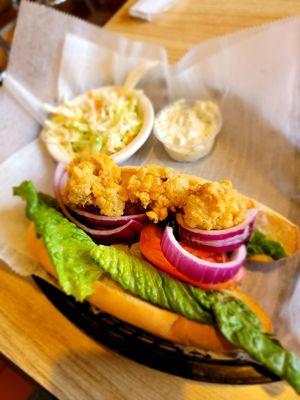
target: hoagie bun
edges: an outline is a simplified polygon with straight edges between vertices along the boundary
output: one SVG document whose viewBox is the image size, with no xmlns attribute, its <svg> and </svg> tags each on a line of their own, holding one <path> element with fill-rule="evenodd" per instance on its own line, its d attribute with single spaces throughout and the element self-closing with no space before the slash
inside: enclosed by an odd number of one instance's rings
<svg viewBox="0 0 300 400">
<path fill-rule="evenodd" d="M 129 323 L 159 337 L 181 345 L 192 346 L 208 351 L 229 353 L 235 350 L 234 346 L 227 341 L 213 326 L 206 324 L 202 324 L 195 322 L 171 312 L 153 305 L 137 297 L 130 294 L 124 290 L 110 278 L 104 277 L 93 284 L 93 294 L 86 299 L 93 305 L 125 322 Z M 28 247 L 32 254 L 52 277 L 56 277 L 55 270 L 42 239 L 37 238 L 34 226 L 32 223 L 29 228 L 27 237 Z M 232 294 L 243 301 L 257 316 L 261 322 L 264 331 L 271 332 L 271 321 L 259 305 L 246 295 L 236 290 L 231 290 Z"/>
</svg>

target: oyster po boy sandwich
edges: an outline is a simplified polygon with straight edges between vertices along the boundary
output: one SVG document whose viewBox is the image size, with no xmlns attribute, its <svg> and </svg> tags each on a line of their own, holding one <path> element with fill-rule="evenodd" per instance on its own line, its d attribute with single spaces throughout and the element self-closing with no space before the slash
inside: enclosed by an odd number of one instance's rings
<svg viewBox="0 0 300 400">
<path fill-rule="evenodd" d="M 14 189 L 14 194 L 26 201 L 26 217 L 31 221 L 28 231 L 28 245 L 32 254 L 50 274 L 56 278 L 63 291 L 81 301 L 85 300 L 124 321 L 177 344 L 194 346 L 209 351 L 227 353 L 242 349 L 267 369 L 290 383 L 300 394 L 300 360 L 296 355 L 285 350 L 273 336 L 271 321 L 258 304 L 239 290 L 239 284 L 247 275 L 243 265 L 246 259 L 271 262 L 294 254 L 299 249 L 299 230 L 295 225 L 266 207 L 240 194 L 229 181 L 212 182 L 180 173 L 168 168 L 153 165 L 142 167 L 117 167 L 108 156 L 82 156 L 75 158 L 68 166 L 58 165 L 55 178 L 55 199 L 37 191 L 29 180 Z"/>
</svg>

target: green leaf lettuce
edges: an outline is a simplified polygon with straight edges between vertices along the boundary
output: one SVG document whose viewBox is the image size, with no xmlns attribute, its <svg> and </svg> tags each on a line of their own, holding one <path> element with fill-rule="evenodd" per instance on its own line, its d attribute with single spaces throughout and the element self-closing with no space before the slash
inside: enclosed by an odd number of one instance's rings
<svg viewBox="0 0 300 400">
<path fill-rule="evenodd" d="M 257 229 L 254 229 L 253 233 L 247 245 L 247 256 L 250 257 L 257 254 L 265 254 L 271 257 L 275 260 L 281 259 L 288 256 L 282 244 L 276 241 L 268 239 L 267 236 Z"/>
<path fill-rule="evenodd" d="M 92 239 L 65 218 L 55 207 L 55 200 L 49 196 L 38 194 L 31 181 L 25 181 L 19 186 L 14 189 L 14 195 L 20 196 L 27 203 L 26 212 L 27 217 L 34 223 L 37 234 L 42 237 L 52 262 L 55 268 L 60 285 L 66 293 L 74 296 L 77 300 L 82 301 L 93 292 L 92 285 L 102 274 L 102 269 L 90 258 L 90 251 L 95 245 Z"/>
</svg>

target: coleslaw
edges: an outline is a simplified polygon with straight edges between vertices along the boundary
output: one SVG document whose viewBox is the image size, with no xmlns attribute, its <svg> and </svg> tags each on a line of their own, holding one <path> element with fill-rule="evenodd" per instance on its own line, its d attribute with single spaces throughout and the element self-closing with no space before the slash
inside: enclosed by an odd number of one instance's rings
<svg viewBox="0 0 300 400">
<path fill-rule="evenodd" d="M 56 107 L 49 105 L 45 105 L 46 111 L 54 116 L 45 122 L 45 127 L 42 133 L 42 137 L 45 142 L 58 145 L 71 159 L 80 153 L 104 153 L 110 155 L 119 151 L 131 142 L 138 134 L 143 124 L 143 117 L 139 109 L 139 101 L 135 91 L 125 91 L 121 88 L 115 88 L 109 87 L 94 91 L 90 91 L 83 95 L 72 101 L 66 102 Z"/>
</svg>

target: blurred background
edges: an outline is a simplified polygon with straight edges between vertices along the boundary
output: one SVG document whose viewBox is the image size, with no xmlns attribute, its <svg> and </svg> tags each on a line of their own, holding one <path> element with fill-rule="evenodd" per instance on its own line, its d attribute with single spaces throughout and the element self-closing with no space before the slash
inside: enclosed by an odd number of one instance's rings
<svg viewBox="0 0 300 400">
<path fill-rule="evenodd" d="M 125 0 L 38 0 L 37 3 L 45 5 L 79 17 L 100 26 L 104 25 L 110 18 L 125 2 Z M 19 0 L 0 0 L 0 72 L 4 70 L 7 63 L 8 57 L 9 42 L 11 41 L 18 12 Z"/>
</svg>

